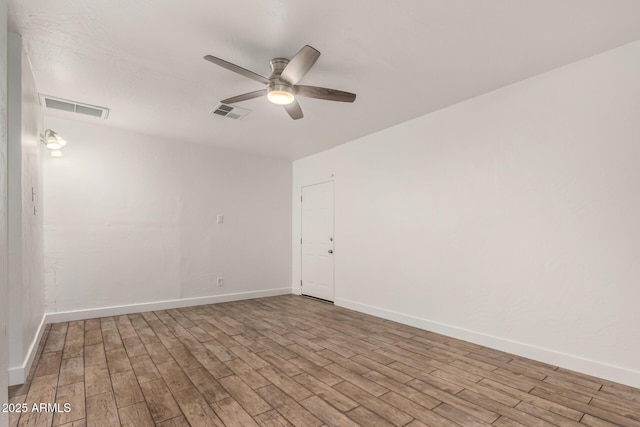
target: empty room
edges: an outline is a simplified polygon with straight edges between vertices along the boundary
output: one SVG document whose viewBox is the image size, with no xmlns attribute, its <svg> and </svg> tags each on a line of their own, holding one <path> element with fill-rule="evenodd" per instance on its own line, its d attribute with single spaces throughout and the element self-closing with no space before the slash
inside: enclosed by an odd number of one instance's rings
<svg viewBox="0 0 640 427">
<path fill-rule="evenodd" d="M 0 0 L 0 107 L 0 426 L 497 426 L 640 426 L 640 2 L 633 0 L 353 0 L 322 2 L 287 0 L 208 1 Z"/>
</svg>

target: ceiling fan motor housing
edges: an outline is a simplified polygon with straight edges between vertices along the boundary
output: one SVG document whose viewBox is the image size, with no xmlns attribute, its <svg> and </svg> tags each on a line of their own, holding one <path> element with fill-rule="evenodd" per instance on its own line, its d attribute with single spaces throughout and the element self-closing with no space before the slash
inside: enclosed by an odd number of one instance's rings
<svg viewBox="0 0 640 427">
<path fill-rule="evenodd" d="M 289 60 L 285 58 L 275 58 L 270 61 L 270 64 L 272 72 L 270 79 L 273 79 L 274 77 L 279 78 L 279 77 L 289 62 Z"/>
<path fill-rule="evenodd" d="M 284 58 L 274 58 L 270 62 L 272 73 L 269 79 L 270 81 L 267 90 L 267 96 L 270 101 L 276 104 L 285 105 L 292 103 L 294 100 L 294 90 L 292 85 L 280 79 L 281 74 L 289 62 L 289 60 Z"/>
</svg>

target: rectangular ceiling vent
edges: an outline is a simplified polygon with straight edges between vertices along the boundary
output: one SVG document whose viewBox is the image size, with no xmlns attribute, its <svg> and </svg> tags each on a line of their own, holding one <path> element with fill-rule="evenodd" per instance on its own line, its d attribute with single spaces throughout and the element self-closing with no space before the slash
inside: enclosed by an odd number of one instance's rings
<svg viewBox="0 0 640 427">
<path fill-rule="evenodd" d="M 236 120 L 240 120 L 251 112 L 250 110 L 238 107 L 220 103 L 211 111 L 212 114 L 227 118 Z"/>
<path fill-rule="evenodd" d="M 39 94 L 41 105 L 46 108 L 54 109 L 76 113 L 90 116 L 105 119 L 108 117 L 109 112 L 108 108 L 92 105 L 50 96 L 49 95 Z"/>
</svg>

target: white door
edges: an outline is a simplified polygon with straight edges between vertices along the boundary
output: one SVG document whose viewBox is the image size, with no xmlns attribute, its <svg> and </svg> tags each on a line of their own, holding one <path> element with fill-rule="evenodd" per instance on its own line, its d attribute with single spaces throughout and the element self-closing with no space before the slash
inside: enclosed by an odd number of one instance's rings
<svg viewBox="0 0 640 427">
<path fill-rule="evenodd" d="M 330 301 L 334 301 L 334 261 L 333 257 L 334 241 L 334 182 L 327 182 L 318 184 L 302 187 L 301 249 L 302 257 L 301 273 L 302 285 L 302 294 Z"/>
</svg>

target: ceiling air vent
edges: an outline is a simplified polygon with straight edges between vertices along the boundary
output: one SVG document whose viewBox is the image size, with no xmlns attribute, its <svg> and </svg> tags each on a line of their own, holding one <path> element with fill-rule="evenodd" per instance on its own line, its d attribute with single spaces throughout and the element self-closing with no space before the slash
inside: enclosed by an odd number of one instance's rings
<svg viewBox="0 0 640 427">
<path fill-rule="evenodd" d="M 39 94 L 41 106 L 50 109 L 54 109 L 76 113 L 90 116 L 105 119 L 108 117 L 109 112 L 108 108 L 86 104 L 42 94 Z"/>
<path fill-rule="evenodd" d="M 250 110 L 238 107 L 220 103 L 211 111 L 212 114 L 228 118 L 237 120 L 241 119 L 250 113 Z"/>
</svg>

